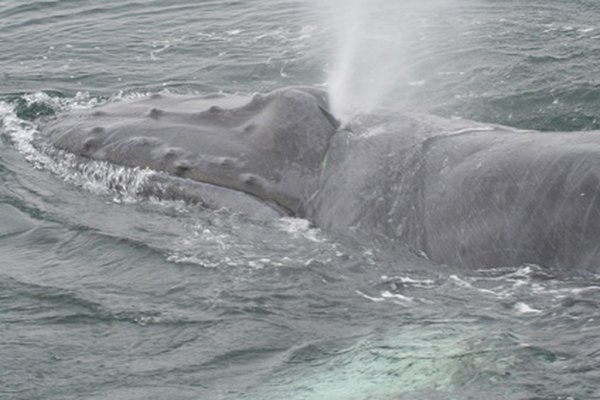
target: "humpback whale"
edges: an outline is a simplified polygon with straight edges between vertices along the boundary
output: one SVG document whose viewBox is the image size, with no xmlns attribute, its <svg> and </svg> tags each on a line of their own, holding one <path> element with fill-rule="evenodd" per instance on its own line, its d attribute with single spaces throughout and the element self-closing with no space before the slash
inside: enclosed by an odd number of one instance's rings
<svg viewBox="0 0 600 400">
<path fill-rule="evenodd" d="M 328 110 L 327 92 L 312 87 L 290 87 L 248 98 L 207 97 L 164 94 L 113 102 L 88 110 L 67 112 L 44 124 L 40 130 L 40 141 L 81 157 L 164 172 L 177 183 L 171 191 L 197 197 L 206 204 L 223 202 L 229 208 L 271 216 L 290 215 L 306 218 L 323 229 L 369 240 L 384 240 L 396 246 L 406 246 L 438 263 L 467 268 L 514 266 L 530 263 L 554 268 L 596 270 L 600 259 L 600 132 L 539 132 L 400 111 L 359 115 L 341 126 Z"/>
</svg>

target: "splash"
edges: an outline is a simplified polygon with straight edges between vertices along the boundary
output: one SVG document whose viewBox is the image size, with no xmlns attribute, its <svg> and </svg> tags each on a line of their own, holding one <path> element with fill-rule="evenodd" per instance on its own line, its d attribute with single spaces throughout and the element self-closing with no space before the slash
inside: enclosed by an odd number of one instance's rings
<svg viewBox="0 0 600 400">
<path fill-rule="evenodd" d="M 48 170 L 65 181 L 95 193 L 107 195 L 112 195 L 114 202 L 135 202 L 140 198 L 140 194 L 146 192 L 146 187 L 151 184 L 151 180 L 157 173 L 146 168 L 133 168 L 115 165 L 104 161 L 82 159 L 76 155 L 57 149 L 42 141 L 35 141 L 39 133 L 38 126 L 33 122 L 20 118 L 17 111 L 18 105 L 0 101 L 0 136 L 10 142 L 18 152 L 37 169 Z M 64 111 L 87 109 L 99 104 L 99 100 L 86 93 L 79 93 L 73 98 L 54 97 L 42 92 L 23 95 L 19 102 L 31 108 L 50 110 L 54 113 Z M 120 94 L 115 99 L 128 98 Z M 23 114 L 31 114 L 27 110 Z M 134 93 L 131 97 L 138 95 Z"/>
</svg>

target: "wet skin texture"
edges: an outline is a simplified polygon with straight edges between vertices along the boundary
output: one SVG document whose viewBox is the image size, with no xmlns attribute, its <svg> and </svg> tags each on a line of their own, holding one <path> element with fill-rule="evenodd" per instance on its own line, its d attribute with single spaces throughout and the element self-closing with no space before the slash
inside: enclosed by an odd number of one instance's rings
<svg viewBox="0 0 600 400">
<path fill-rule="evenodd" d="M 196 185 L 202 185 L 197 196 L 223 200 L 227 207 L 274 217 L 283 214 L 305 217 L 322 228 L 366 240 L 382 241 L 424 253 L 435 262 L 470 268 L 513 266 L 529 263 L 572 270 L 581 269 L 596 271 L 600 256 L 600 132 L 544 133 L 401 112 L 378 115 L 360 115 L 342 128 L 328 112 L 327 95 L 316 88 L 292 87 L 245 99 L 159 95 L 110 103 L 91 110 L 62 114 L 41 128 L 41 138 L 55 147 L 85 157 L 128 166 L 149 167 L 179 179 L 178 190 L 194 192 Z"/>
</svg>

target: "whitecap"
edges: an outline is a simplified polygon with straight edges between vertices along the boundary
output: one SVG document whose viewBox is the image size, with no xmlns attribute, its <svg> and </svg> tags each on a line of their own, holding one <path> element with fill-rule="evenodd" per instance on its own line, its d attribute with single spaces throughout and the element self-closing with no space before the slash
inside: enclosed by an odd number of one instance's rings
<svg viewBox="0 0 600 400">
<path fill-rule="evenodd" d="M 514 306 L 514 309 L 520 314 L 534 314 L 541 313 L 542 311 L 534 308 L 525 303 L 521 302 L 517 302 Z"/>
</svg>

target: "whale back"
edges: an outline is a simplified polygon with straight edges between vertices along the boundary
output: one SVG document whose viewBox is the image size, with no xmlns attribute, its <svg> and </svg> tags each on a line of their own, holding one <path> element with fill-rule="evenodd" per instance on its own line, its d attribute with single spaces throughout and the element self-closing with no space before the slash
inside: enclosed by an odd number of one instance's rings
<svg viewBox="0 0 600 400">
<path fill-rule="evenodd" d="M 600 261 L 600 132 L 554 133 L 505 131 L 494 134 L 486 133 L 474 133 L 459 137 L 438 138 L 430 147 L 427 159 L 424 220 L 426 241 L 423 248 L 431 258 L 453 265 L 460 265 L 472 268 L 509 266 L 530 263 L 551 267 L 596 269 Z"/>
<path fill-rule="evenodd" d="M 426 145 L 432 138 L 450 136 L 465 130 L 486 130 L 487 126 L 467 121 L 445 119 L 433 116 L 407 112 L 395 112 L 375 115 L 360 115 L 332 138 L 327 157 L 327 163 L 321 174 L 320 190 L 311 203 L 311 216 L 319 226 L 335 231 L 408 246 L 418 252 L 424 248 L 424 204 L 423 167 L 426 160 Z"/>
<path fill-rule="evenodd" d="M 335 135 L 331 142 L 327 165 L 322 172 L 320 190 L 311 203 L 312 218 L 321 226 L 342 233 L 387 243 L 389 248 L 408 248 L 439 263 L 473 269 L 522 265 L 529 263 L 571 271 L 575 269 L 596 270 L 600 264 L 600 132 L 554 133 L 522 131 L 500 126 L 450 120 L 410 113 L 395 113 L 391 115 L 360 119 Z"/>
</svg>

